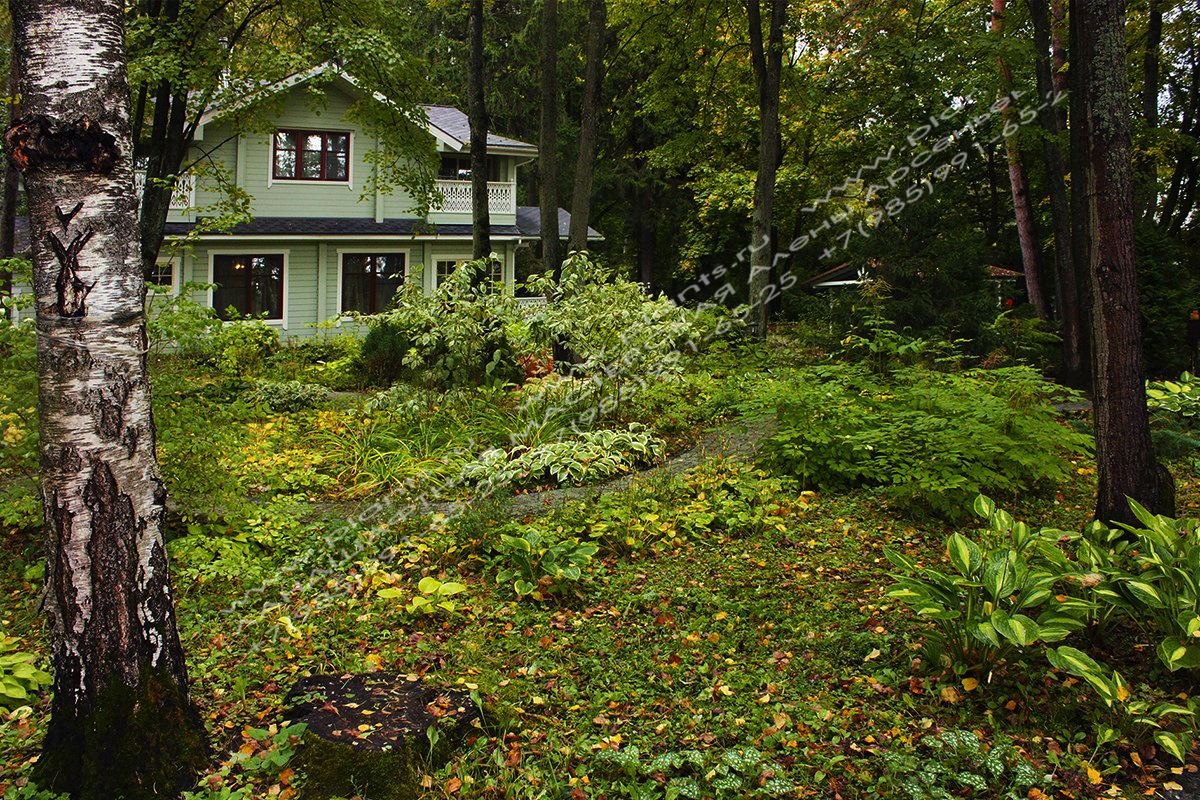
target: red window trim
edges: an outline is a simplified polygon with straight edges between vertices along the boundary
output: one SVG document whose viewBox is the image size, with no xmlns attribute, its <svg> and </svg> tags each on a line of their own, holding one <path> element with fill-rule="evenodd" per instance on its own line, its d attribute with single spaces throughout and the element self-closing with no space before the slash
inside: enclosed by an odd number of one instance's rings
<svg viewBox="0 0 1200 800">
<path fill-rule="evenodd" d="M 299 129 L 301 128 L 277 129 L 272 138 L 272 176 L 274 180 L 348 183 L 350 179 L 350 151 L 352 135 L 350 131 Z M 320 177 L 305 177 L 301 175 L 303 160 L 302 155 L 305 151 L 303 145 L 305 136 L 318 135 L 322 137 L 321 157 L 320 161 L 321 169 Z M 346 136 L 346 164 L 345 177 L 335 178 L 327 177 L 330 154 L 342 152 L 329 149 L 329 139 L 331 135 Z M 279 134 L 290 134 L 295 138 L 296 146 L 294 151 L 289 148 L 281 148 L 285 152 L 294 152 L 293 174 L 289 175 L 282 175 L 278 172 Z"/>
</svg>

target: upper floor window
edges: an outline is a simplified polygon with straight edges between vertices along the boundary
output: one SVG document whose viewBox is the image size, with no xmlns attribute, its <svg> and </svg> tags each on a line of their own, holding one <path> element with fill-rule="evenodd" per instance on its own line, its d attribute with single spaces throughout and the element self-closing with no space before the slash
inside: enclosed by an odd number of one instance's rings
<svg viewBox="0 0 1200 800">
<path fill-rule="evenodd" d="M 349 156 L 350 136 L 349 132 L 306 131 L 302 130 L 279 130 L 274 136 L 274 160 L 273 177 L 278 180 L 328 181 L 349 181 Z"/>
<path fill-rule="evenodd" d="M 472 174 L 470 154 L 442 153 L 441 160 L 437 177 L 441 179 L 458 180 L 471 180 Z M 488 181 L 500 181 L 500 161 L 495 158 L 487 158 Z"/>
</svg>

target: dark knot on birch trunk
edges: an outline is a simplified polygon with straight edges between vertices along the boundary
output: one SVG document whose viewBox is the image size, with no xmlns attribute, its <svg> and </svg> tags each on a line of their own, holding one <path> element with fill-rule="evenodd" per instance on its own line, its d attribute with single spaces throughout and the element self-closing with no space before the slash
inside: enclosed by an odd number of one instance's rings
<svg viewBox="0 0 1200 800">
<path fill-rule="evenodd" d="M 115 137 L 86 115 L 71 123 L 61 123 L 41 115 L 18 118 L 4 134 L 4 142 L 10 160 L 20 172 L 25 173 L 47 167 L 104 175 L 110 173 L 120 156 Z"/>
</svg>

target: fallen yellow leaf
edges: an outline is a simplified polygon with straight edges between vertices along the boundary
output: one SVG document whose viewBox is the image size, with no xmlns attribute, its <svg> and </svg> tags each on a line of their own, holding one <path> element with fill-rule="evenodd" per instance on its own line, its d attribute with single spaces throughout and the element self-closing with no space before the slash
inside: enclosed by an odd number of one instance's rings
<svg viewBox="0 0 1200 800">
<path fill-rule="evenodd" d="M 965 691 L 969 692 L 974 690 L 978 688 L 979 684 L 978 680 L 974 678 L 967 678 L 962 681 L 962 685 Z"/>
</svg>

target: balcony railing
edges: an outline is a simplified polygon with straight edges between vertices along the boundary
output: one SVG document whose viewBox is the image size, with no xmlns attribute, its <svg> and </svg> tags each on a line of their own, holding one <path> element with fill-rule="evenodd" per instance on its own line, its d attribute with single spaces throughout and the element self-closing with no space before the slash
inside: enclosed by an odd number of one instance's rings
<svg viewBox="0 0 1200 800">
<path fill-rule="evenodd" d="M 472 210 L 472 182 L 456 180 L 436 180 L 435 189 L 442 194 L 443 202 L 432 209 L 437 212 L 470 214 Z M 489 214 L 516 214 L 516 184 L 507 182 L 488 182 L 488 192 Z"/>
<path fill-rule="evenodd" d="M 194 205 L 195 187 L 195 177 L 191 175 L 186 175 L 177 179 L 169 206 L 170 210 L 184 210 Z M 146 180 L 145 172 L 135 172 L 135 189 L 140 203 L 144 191 Z"/>
</svg>

